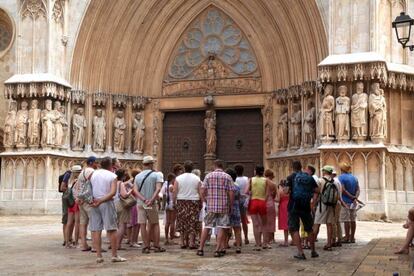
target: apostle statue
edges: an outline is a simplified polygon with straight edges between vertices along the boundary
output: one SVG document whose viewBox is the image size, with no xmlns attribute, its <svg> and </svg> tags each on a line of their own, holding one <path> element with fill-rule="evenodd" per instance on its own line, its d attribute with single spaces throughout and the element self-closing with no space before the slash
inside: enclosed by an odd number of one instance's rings
<svg viewBox="0 0 414 276">
<path fill-rule="evenodd" d="M 142 154 L 144 150 L 144 146 L 145 128 L 144 118 L 142 113 L 140 112 L 136 112 L 135 115 L 133 122 L 134 137 L 134 141 L 133 145 L 134 153 Z"/>
<path fill-rule="evenodd" d="M 104 115 L 102 110 L 97 108 L 96 113 L 96 114 L 93 119 L 93 138 L 94 136 L 93 143 L 93 150 L 96 151 L 104 151 L 106 138 L 106 124 Z"/>
<path fill-rule="evenodd" d="M 341 85 L 338 89 L 339 95 L 336 99 L 335 116 L 336 136 L 337 140 L 349 140 L 350 136 L 349 118 L 350 106 L 350 99 L 347 95 L 347 88 L 345 85 Z"/>
<path fill-rule="evenodd" d="M 61 112 L 61 103 L 58 101 L 56 101 L 54 105 L 53 115 L 54 117 L 55 137 L 55 144 L 54 142 L 55 147 L 60 147 L 64 144 L 63 143 L 64 134 L 62 120 L 63 122 L 63 115 Z"/>
<path fill-rule="evenodd" d="M 367 135 L 367 115 L 368 99 L 368 95 L 364 91 L 364 86 L 363 82 L 358 82 L 356 85 L 356 93 L 352 96 L 351 115 L 351 119 L 352 135 L 353 139 L 363 138 L 364 140 Z"/>
<path fill-rule="evenodd" d="M 38 101 L 34 99 L 34 100 L 31 101 L 31 109 L 29 110 L 28 127 L 28 134 L 29 146 L 32 147 L 37 147 L 39 146 L 40 138 L 40 129 L 41 111 L 38 107 Z"/>
<path fill-rule="evenodd" d="M 288 140 L 288 108 L 285 106 L 283 106 L 281 110 L 281 115 L 278 121 L 278 146 L 280 149 L 284 149 L 287 148 Z"/>
<path fill-rule="evenodd" d="M 316 121 L 316 111 L 312 101 L 308 101 L 308 106 L 304 119 L 304 128 L 303 126 L 305 145 L 309 146 L 313 146 L 315 143 L 315 135 L 316 131 L 315 127 Z"/>
<path fill-rule="evenodd" d="M 215 111 L 211 110 L 207 110 L 209 111 L 206 111 L 206 117 L 204 121 L 204 127 L 206 131 L 206 153 L 209 154 L 215 154 L 216 152 L 216 144 L 217 140 L 216 135 L 216 116 Z"/>
<path fill-rule="evenodd" d="M 333 114 L 335 106 L 335 100 L 333 96 L 332 97 L 333 91 L 333 86 L 329 84 L 325 87 L 322 103 L 320 110 L 319 123 L 320 131 L 320 135 L 322 140 L 332 140 L 335 133 L 333 122 L 334 116 L 333 118 Z"/>
<path fill-rule="evenodd" d="M 41 141 L 42 147 L 50 147 L 55 145 L 55 117 L 56 119 L 55 113 L 52 109 L 52 101 L 48 99 L 48 100 L 45 101 L 45 108 L 46 109 L 42 110 L 41 116 L 42 126 L 42 139 Z"/>
<path fill-rule="evenodd" d="M 124 116 L 124 112 L 122 110 L 118 110 L 116 116 L 114 120 L 114 136 L 113 140 L 114 146 L 114 152 L 124 152 L 125 144 L 125 136 L 126 124 Z"/>
<path fill-rule="evenodd" d="M 292 116 L 290 120 L 292 128 L 292 135 L 293 141 L 292 146 L 295 148 L 299 148 L 301 145 L 301 116 L 302 118 L 301 112 L 301 108 L 300 104 L 294 104 L 293 107 L 293 111 Z"/>
<path fill-rule="evenodd" d="M 86 119 L 84 115 L 84 110 L 82 107 L 78 107 L 80 108 L 77 108 L 76 112 L 73 116 L 72 121 L 72 149 L 75 150 L 82 150 L 84 146 L 85 136 L 85 129 L 87 125 Z"/>
<path fill-rule="evenodd" d="M 264 138 L 265 146 L 265 150 L 266 154 L 270 154 L 272 149 L 272 142 L 271 127 L 269 123 L 268 122 L 265 126 L 264 133 L 265 134 Z"/>
<path fill-rule="evenodd" d="M 386 103 L 385 98 L 381 89 L 380 88 L 379 83 L 373 83 L 371 86 L 371 93 L 369 97 L 369 103 L 370 125 L 370 134 L 371 138 L 377 139 L 381 139 L 385 138 L 386 134 Z"/>
<path fill-rule="evenodd" d="M 15 144 L 15 136 L 16 120 L 17 106 L 16 102 L 12 101 L 14 102 L 10 102 L 9 108 L 5 121 L 4 130 L 4 134 L 3 143 L 5 148 L 12 148 Z"/>
<path fill-rule="evenodd" d="M 26 101 L 22 101 L 21 104 L 21 110 L 18 111 L 16 117 L 16 124 L 15 139 L 16 147 L 18 147 L 23 148 L 27 146 L 27 132 L 29 115 L 28 108 L 28 104 Z"/>
<path fill-rule="evenodd" d="M 64 105 L 61 105 L 59 110 L 61 114 L 61 116 L 60 118 L 62 126 L 63 132 L 62 144 L 66 149 L 69 144 L 68 141 L 68 137 L 69 133 L 68 132 L 69 126 L 66 115 L 66 110 Z"/>
</svg>

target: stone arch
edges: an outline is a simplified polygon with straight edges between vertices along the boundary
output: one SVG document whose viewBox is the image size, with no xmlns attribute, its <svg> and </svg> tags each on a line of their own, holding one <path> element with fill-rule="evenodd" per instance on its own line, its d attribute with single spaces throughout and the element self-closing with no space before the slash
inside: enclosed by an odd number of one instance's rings
<svg viewBox="0 0 414 276">
<path fill-rule="evenodd" d="M 237 23 L 252 43 L 262 75 L 262 91 L 269 91 L 317 78 L 317 65 L 328 53 L 327 39 L 320 13 L 315 1 L 291 1 L 287 0 L 269 1 L 262 0 L 252 1 L 237 0 L 233 1 L 207 0 L 149 1 L 138 1 L 130 0 L 109 2 L 97 0 L 91 0 L 82 23 L 73 54 L 70 79 L 73 87 L 90 91 L 107 91 L 113 93 L 126 93 L 154 97 L 161 96 L 163 77 L 173 50 L 179 37 L 198 14 L 212 4 L 222 10 Z"/>
</svg>

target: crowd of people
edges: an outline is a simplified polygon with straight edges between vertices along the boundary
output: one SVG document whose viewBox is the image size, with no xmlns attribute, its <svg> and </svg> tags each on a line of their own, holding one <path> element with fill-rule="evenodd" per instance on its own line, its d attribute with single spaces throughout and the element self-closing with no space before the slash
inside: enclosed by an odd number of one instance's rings
<svg viewBox="0 0 414 276">
<path fill-rule="evenodd" d="M 310 249 L 312 258 L 318 257 L 315 247 L 321 223 L 327 226 L 327 238 L 323 250 L 329 251 L 345 243 L 355 243 L 356 211 L 358 203 L 359 187 L 357 178 L 351 174 L 351 166 L 346 163 L 340 164 L 341 175 L 337 176 L 333 166 L 323 166 L 321 176 L 317 178 L 315 169 L 311 164 L 303 168 L 299 160 L 292 163 L 293 173 L 276 185 L 274 172 L 260 165 L 256 166 L 253 178 L 246 177 L 242 164 L 227 169 L 224 162 L 218 159 L 214 163 L 214 169 L 201 178 L 201 172 L 189 161 L 175 165 L 171 172 L 164 178 L 164 174 L 154 169 L 154 159 L 150 156 L 144 156 L 142 169 L 127 170 L 122 167 L 119 160 L 106 157 L 98 161 L 93 155 L 86 160 L 86 166 L 76 165 L 59 177 L 59 190 L 62 194 L 62 217 L 64 245 L 67 249 L 77 247 L 86 252 L 96 252 L 98 264 L 103 262 L 102 231 L 106 230 L 106 235 L 112 255 L 111 262 L 126 262 L 117 252 L 125 249 L 125 243 L 131 248 L 141 248 L 143 255 L 167 251 L 160 243 L 159 210 L 165 211 L 164 219 L 165 245 L 174 245 L 178 239 L 181 249 L 195 250 L 197 256 L 204 256 L 204 249 L 215 235 L 214 257 L 223 257 L 232 245 L 237 254 L 241 254 L 244 237 L 244 246 L 249 244 L 248 225 L 252 222 L 254 241 L 253 251 L 269 250 L 275 242 L 276 222 L 284 237 L 279 247 L 297 246 L 297 252 L 293 257 L 302 260 L 306 259 L 303 249 Z M 88 225 L 92 239 L 92 245 L 87 244 Z M 137 241 L 140 232 L 142 243 Z M 289 244 L 289 232 L 293 240 Z M 234 237 L 234 244 L 229 243 Z"/>
</svg>

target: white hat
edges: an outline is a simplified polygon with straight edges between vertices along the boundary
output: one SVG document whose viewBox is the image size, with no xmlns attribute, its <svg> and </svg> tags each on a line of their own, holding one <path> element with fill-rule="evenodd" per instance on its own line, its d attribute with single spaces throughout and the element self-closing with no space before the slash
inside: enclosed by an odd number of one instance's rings
<svg viewBox="0 0 414 276">
<path fill-rule="evenodd" d="M 143 159 L 143 164 L 149 164 L 154 163 L 154 158 L 151 156 L 145 156 Z"/>
<path fill-rule="evenodd" d="M 83 168 L 79 165 L 74 165 L 73 167 L 72 165 L 71 171 L 74 172 L 80 172 L 82 169 Z"/>
</svg>

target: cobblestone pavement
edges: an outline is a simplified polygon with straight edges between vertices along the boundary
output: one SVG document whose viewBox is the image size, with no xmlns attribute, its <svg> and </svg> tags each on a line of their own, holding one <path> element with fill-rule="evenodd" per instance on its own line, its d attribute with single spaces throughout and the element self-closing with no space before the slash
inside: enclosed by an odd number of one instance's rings
<svg viewBox="0 0 414 276">
<path fill-rule="evenodd" d="M 252 245 L 244 247 L 241 255 L 237 255 L 230 248 L 228 256 L 219 259 L 213 258 L 212 246 L 206 248 L 206 256 L 202 258 L 195 256 L 195 251 L 182 250 L 175 246 L 167 246 L 167 252 L 147 255 L 143 256 L 139 250 L 133 249 L 121 252 L 122 256 L 128 259 L 128 263 L 110 264 L 110 253 L 104 253 L 105 262 L 101 264 L 95 264 L 96 254 L 81 252 L 77 249 L 64 249 L 62 245 L 60 218 L 56 216 L 41 216 L 39 217 L 0 217 L 0 275 L 15 274 L 55 275 L 68 274 L 89 275 L 93 274 L 108 275 L 231 275 L 392 275 L 395 271 L 402 275 L 409 275 L 413 255 L 407 256 L 398 256 L 393 254 L 394 250 L 400 245 L 405 234 L 405 230 L 401 228 L 401 223 L 358 222 L 357 243 L 353 245 L 346 245 L 331 252 L 322 251 L 325 234 L 324 226 L 322 229 L 318 246 L 320 258 L 303 261 L 296 261 L 292 257 L 295 252 L 294 247 L 280 248 L 274 245 L 273 249 L 260 252 L 252 252 Z M 276 234 L 276 238 L 279 242 L 283 235 L 280 231 Z"/>
</svg>

